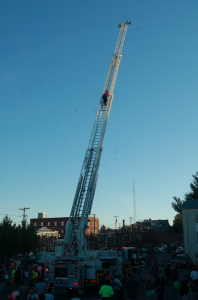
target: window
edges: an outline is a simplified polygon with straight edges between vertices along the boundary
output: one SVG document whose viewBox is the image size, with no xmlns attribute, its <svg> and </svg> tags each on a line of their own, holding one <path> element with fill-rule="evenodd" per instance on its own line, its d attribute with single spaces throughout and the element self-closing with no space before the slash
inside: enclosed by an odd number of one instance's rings
<svg viewBox="0 0 198 300">
<path fill-rule="evenodd" d="M 54 226 L 57 226 L 57 222 L 54 222 Z"/>
<path fill-rule="evenodd" d="M 48 222 L 48 226 L 50 226 L 50 222 Z"/>
<path fill-rule="evenodd" d="M 41 226 L 43 226 L 43 222 L 41 222 Z"/>
<path fill-rule="evenodd" d="M 64 226 L 64 221 L 61 221 L 61 226 Z"/>
<path fill-rule="evenodd" d="M 61 230 L 61 234 L 63 235 L 64 234 L 64 230 Z"/>
<path fill-rule="evenodd" d="M 197 235 L 197 247 L 198 245 L 198 232 L 196 233 Z"/>
<path fill-rule="evenodd" d="M 34 226 L 36 227 L 37 226 L 37 222 L 34 222 Z"/>
</svg>

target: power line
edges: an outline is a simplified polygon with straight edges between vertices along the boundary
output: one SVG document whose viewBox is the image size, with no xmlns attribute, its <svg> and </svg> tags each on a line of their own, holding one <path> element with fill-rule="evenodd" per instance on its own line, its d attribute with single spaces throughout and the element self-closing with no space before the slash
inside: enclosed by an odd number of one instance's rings
<svg viewBox="0 0 198 300">
<path fill-rule="evenodd" d="M 0 214 L 1 215 L 3 215 L 14 216 L 21 217 L 18 215 L 14 215 L 4 214 Z"/>
</svg>

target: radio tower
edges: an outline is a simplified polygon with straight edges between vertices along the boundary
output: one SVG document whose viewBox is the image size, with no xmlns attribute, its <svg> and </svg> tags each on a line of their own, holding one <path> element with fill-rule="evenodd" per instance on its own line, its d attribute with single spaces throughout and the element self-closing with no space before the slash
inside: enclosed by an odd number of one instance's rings
<svg viewBox="0 0 198 300">
<path fill-rule="evenodd" d="M 135 181 L 133 181 L 133 195 L 134 209 L 134 222 L 136 225 L 136 202 L 135 189 Z"/>
</svg>

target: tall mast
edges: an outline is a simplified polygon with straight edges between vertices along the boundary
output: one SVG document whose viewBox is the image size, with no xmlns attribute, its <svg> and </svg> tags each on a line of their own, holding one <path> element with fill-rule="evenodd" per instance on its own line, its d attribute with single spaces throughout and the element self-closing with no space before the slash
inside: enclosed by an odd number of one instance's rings
<svg viewBox="0 0 198 300">
<path fill-rule="evenodd" d="M 134 223 L 136 223 L 136 200 L 135 187 L 135 181 L 133 181 L 133 195 L 134 209 Z"/>
</svg>

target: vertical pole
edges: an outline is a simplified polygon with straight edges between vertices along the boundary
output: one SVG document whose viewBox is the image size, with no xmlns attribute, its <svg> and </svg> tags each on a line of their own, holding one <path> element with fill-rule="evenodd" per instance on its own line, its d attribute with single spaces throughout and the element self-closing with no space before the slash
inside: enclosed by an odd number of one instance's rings
<svg viewBox="0 0 198 300">
<path fill-rule="evenodd" d="M 114 216 L 115 218 L 115 229 L 117 229 L 117 217 L 120 217 L 118 216 Z"/>
<path fill-rule="evenodd" d="M 95 213 L 94 215 L 94 239 L 95 237 Z"/>
<path fill-rule="evenodd" d="M 133 181 L 133 195 L 134 209 L 134 223 L 136 223 L 136 201 L 135 188 L 135 181 Z"/>
</svg>

